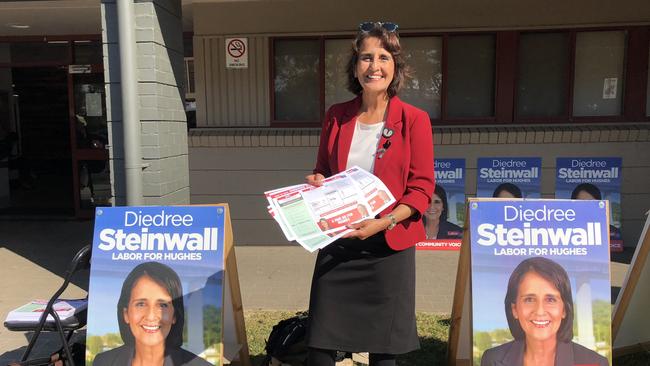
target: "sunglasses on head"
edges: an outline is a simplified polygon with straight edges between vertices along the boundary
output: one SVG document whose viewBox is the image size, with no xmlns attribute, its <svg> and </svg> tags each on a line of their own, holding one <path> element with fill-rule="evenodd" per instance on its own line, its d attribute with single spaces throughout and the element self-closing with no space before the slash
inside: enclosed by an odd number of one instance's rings
<svg viewBox="0 0 650 366">
<path fill-rule="evenodd" d="M 380 27 L 390 33 L 396 32 L 400 28 L 399 27 L 396 23 L 390 22 L 364 22 L 359 24 L 359 31 L 365 33 L 369 32 L 378 27 Z"/>
</svg>

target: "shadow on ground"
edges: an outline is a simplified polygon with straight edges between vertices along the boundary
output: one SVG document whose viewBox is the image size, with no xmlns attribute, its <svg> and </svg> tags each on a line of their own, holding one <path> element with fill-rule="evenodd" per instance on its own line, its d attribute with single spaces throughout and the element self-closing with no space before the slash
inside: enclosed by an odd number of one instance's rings
<svg viewBox="0 0 650 366">
<path fill-rule="evenodd" d="M 63 277 L 70 261 L 76 252 L 84 246 L 92 243 L 94 220 L 77 221 L 73 220 L 10 220 L 0 217 L 0 247 L 3 247 L 58 276 Z M 88 290 L 88 275 L 75 278 L 73 283 L 84 290 Z"/>
<path fill-rule="evenodd" d="M 47 357 L 61 349 L 62 344 L 57 333 L 53 332 L 43 332 L 40 336 L 28 359 Z M 20 360 L 27 347 L 25 346 L 17 349 L 5 351 L 4 353 L 0 354 L 0 365 L 5 366 L 10 362 Z M 84 329 L 72 335 L 71 344 L 78 343 L 85 344 L 86 333 Z M 24 335 L 26 344 L 33 336 L 34 332 L 25 332 Z M 84 365 L 76 365 L 80 366 Z"/>
</svg>

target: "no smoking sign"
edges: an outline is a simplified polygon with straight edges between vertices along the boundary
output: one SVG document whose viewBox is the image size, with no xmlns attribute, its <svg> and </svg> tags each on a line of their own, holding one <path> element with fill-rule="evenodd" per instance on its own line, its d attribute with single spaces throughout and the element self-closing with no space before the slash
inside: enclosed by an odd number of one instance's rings
<svg viewBox="0 0 650 366">
<path fill-rule="evenodd" d="M 225 42 L 226 66 L 228 68 L 248 68 L 248 45 L 247 38 L 226 38 Z"/>
</svg>

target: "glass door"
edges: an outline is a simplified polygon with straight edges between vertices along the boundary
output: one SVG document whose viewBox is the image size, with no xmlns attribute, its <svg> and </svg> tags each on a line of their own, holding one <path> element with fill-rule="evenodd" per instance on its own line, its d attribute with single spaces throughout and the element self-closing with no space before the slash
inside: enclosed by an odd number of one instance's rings
<svg viewBox="0 0 650 366">
<path fill-rule="evenodd" d="M 75 216 L 80 217 L 92 217 L 96 206 L 111 206 L 112 200 L 110 174 L 108 158 L 108 136 L 105 92 L 103 70 L 95 65 L 70 65 L 69 72 L 70 115 L 72 150 L 72 163 L 75 209 Z"/>
</svg>

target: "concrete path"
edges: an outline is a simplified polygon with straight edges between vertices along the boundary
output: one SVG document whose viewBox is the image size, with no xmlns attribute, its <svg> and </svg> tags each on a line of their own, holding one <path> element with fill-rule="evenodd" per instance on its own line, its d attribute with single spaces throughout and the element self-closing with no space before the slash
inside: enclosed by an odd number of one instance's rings
<svg viewBox="0 0 650 366">
<path fill-rule="evenodd" d="M 61 283 L 69 261 L 76 251 L 91 241 L 93 228 L 91 221 L 10 221 L 0 220 L 0 287 L 3 291 L 0 297 L 0 318 L 4 319 L 7 312 L 33 299 L 49 297 Z M 297 245 L 280 245 L 276 246 L 236 246 L 236 253 L 244 310 L 303 310 L 307 308 L 310 282 L 316 254 L 310 254 Z M 458 252 L 428 251 L 418 251 L 417 256 L 416 311 L 439 313 L 449 313 L 451 309 L 458 256 Z M 19 358 L 30 334 L 11 332 L 0 326 L 0 365 L 4 365 L 10 360 Z M 88 283 L 87 273 L 82 273 L 68 293 L 70 297 L 84 296 Z M 614 262 L 612 266 L 612 286 L 620 286 L 628 266 L 624 263 Z M 59 347 L 56 339 L 49 333 L 43 346 L 39 346 L 37 352 L 43 356 Z"/>
</svg>

